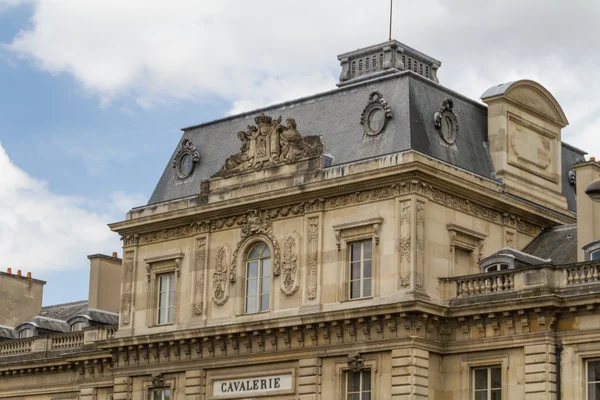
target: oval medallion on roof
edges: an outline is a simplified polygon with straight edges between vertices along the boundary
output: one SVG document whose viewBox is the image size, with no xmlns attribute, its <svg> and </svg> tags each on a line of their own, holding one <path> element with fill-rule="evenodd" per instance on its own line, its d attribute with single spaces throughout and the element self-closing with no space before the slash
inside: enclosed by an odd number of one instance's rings
<svg viewBox="0 0 600 400">
<path fill-rule="evenodd" d="M 186 178 L 191 175 L 194 169 L 195 165 L 199 160 L 199 153 L 195 146 L 193 145 L 192 141 L 188 139 L 183 139 L 182 145 L 180 149 L 175 156 L 173 162 L 173 166 L 176 170 L 177 176 L 182 179 Z"/>
<path fill-rule="evenodd" d="M 442 137 L 446 143 L 450 144 L 454 144 L 455 142 L 458 130 L 458 124 L 457 117 L 453 110 L 453 101 L 450 99 L 444 99 L 442 104 L 442 108 L 434 114 L 434 121 L 435 127 L 439 130 Z"/>
<path fill-rule="evenodd" d="M 389 119 L 393 116 L 391 108 L 380 92 L 374 91 L 369 95 L 369 99 L 366 106 L 361 115 L 361 123 L 364 127 L 366 136 L 375 136 L 381 133 L 385 128 Z"/>
</svg>

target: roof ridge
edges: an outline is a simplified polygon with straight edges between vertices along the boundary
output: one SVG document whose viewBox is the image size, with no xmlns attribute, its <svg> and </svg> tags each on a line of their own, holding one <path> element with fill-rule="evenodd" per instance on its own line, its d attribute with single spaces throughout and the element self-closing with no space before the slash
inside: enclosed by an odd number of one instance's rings
<svg viewBox="0 0 600 400">
<path fill-rule="evenodd" d="M 41 310 L 53 309 L 54 308 L 69 306 L 80 305 L 86 303 L 88 303 L 88 300 L 82 300 L 78 301 L 66 303 L 56 304 L 55 305 L 43 306 Z"/>
</svg>

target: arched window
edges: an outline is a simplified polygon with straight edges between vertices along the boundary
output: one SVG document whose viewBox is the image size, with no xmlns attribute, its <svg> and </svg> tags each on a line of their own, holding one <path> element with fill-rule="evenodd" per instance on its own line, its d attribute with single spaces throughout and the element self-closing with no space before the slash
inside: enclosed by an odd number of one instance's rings
<svg viewBox="0 0 600 400">
<path fill-rule="evenodd" d="M 70 327 L 70 331 L 73 332 L 77 332 L 83 330 L 83 328 L 87 327 L 87 324 L 84 322 L 74 322 Z"/>
<path fill-rule="evenodd" d="M 254 313 L 268 311 L 270 303 L 271 269 L 271 256 L 270 249 L 265 243 L 261 242 L 253 246 L 248 253 L 246 261 L 246 283 L 245 306 L 245 313 Z"/>
<path fill-rule="evenodd" d="M 19 338 L 26 338 L 33 337 L 34 331 L 32 328 L 26 328 L 28 329 L 24 329 L 19 332 Z"/>
</svg>

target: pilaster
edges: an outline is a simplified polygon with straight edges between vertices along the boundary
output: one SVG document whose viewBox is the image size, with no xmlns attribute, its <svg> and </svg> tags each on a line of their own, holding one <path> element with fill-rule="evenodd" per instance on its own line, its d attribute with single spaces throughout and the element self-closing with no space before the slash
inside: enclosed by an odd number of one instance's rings
<svg viewBox="0 0 600 400">
<path fill-rule="evenodd" d="M 128 377 L 118 377 L 114 379 L 114 385 L 113 400 L 129 400 L 131 391 L 132 378 Z"/>
<path fill-rule="evenodd" d="M 298 382 L 298 392 L 300 400 L 317 400 L 319 391 L 320 361 L 320 358 L 299 359 Z"/>
<path fill-rule="evenodd" d="M 554 352 L 554 346 L 549 344 L 542 344 L 538 345 L 525 346 L 525 391 L 527 400 L 552 400 L 556 399 L 556 358 Z"/>
<path fill-rule="evenodd" d="M 421 349 L 410 348 L 408 349 L 400 349 L 392 351 L 392 388 L 391 392 L 393 400 L 408 400 L 427 399 L 429 383 L 428 381 L 429 359 L 429 352 Z"/>
<path fill-rule="evenodd" d="M 201 400 L 204 384 L 204 370 L 187 370 L 185 373 L 185 400 Z"/>
</svg>

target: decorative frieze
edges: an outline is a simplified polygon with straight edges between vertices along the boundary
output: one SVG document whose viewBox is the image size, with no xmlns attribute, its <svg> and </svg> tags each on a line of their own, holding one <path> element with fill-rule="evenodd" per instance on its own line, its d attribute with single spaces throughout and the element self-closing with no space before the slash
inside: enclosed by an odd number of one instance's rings
<svg viewBox="0 0 600 400">
<path fill-rule="evenodd" d="M 411 274 L 410 270 L 411 266 L 411 242 L 412 232 L 411 228 L 412 216 L 412 203 L 410 200 L 400 201 L 399 210 L 400 208 L 400 222 L 398 250 L 399 250 L 400 266 L 399 265 L 400 273 L 399 272 L 400 280 L 400 287 L 405 288 L 410 287 L 410 280 Z"/>
<path fill-rule="evenodd" d="M 482 218 L 488 221 L 513 227 L 524 233 L 535 236 L 542 231 L 542 227 L 508 214 L 504 214 L 485 206 L 440 190 L 423 181 L 411 179 L 398 182 L 386 187 L 359 191 L 349 194 L 305 201 L 295 204 L 261 210 L 251 210 L 243 214 L 190 223 L 185 225 L 152 232 L 123 236 L 123 246 L 127 247 L 174 239 L 224 229 L 241 227 L 244 238 L 263 229 L 265 233 L 272 229 L 272 221 L 278 218 L 303 215 L 314 212 L 333 209 L 373 201 L 383 200 L 410 194 L 418 194 L 428 199 L 463 212 Z"/>
<path fill-rule="evenodd" d="M 319 226 L 319 218 L 310 218 L 308 221 L 308 266 L 307 289 L 307 296 L 309 300 L 314 300 L 317 296 L 317 286 L 318 248 Z"/>
<path fill-rule="evenodd" d="M 194 314 L 198 316 L 203 315 L 204 301 L 204 291 L 205 271 L 207 239 L 208 238 L 204 237 L 197 240 L 195 267 L 194 292 Z"/>
</svg>

